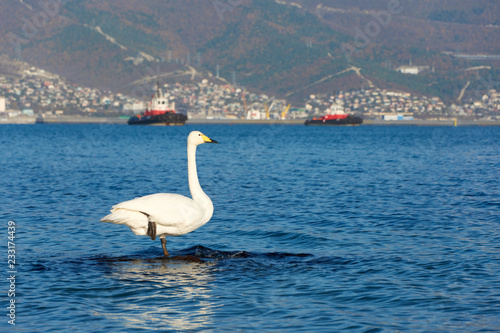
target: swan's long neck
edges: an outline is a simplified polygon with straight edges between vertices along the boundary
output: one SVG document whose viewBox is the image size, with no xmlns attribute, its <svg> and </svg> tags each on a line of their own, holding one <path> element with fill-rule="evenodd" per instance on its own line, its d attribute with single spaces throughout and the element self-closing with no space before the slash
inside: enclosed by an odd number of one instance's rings
<svg viewBox="0 0 500 333">
<path fill-rule="evenodd" d="M 196 145 L 188 143 L 187 153 L 188 161 L 188 174 L 189 186 L 192 198 L 197 203 L 201 206 L 205 213 L 205 218 L 207 222 L 210 219 L 213 213 L 213 206 L 212 202 L 208 196 L 204 193 L 200 185 L 197 173 L 196 158 Z"/>
</svg>

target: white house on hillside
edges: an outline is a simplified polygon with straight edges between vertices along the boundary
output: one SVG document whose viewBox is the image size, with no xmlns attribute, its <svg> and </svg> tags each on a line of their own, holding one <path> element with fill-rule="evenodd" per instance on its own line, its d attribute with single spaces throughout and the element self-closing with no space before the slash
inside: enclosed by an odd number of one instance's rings
<svg viewBox="0 0 500 333">
<path fill-rule="evenodd" d="M 396 69 L 398 71 L 399 71 L 404 74 L 408 74 L 417 75 L 423 71 L 428 70 L 430 70 L 430 66 L 419 66 L 407 65 L 403 65 Z"/>
</svg>

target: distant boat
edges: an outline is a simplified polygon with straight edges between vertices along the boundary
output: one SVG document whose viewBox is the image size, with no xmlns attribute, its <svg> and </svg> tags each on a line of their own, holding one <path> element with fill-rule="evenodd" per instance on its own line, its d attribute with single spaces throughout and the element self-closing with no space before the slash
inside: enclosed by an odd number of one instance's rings
<svg viewBox="0 0 500 333">
<path fill-rule="evenodd" d="M 35 124 L 44 124 L 45 122 L 44 118 L 42 114 L 38 114 L 38 115 L 35 121 Z"/>
<path fill-rule="evenodd" d="M 157 88 L 148 106 L 144 112 L 138 115 L 130 117 L 127 123 L 130 125 L 184 125 L 188 118 L 185 114 L 176 113 L 175 108 L 175 102 L 169 102 L 168 96 L 164 95 L 158 83 Z"/>
<path fill-rule="evenodd" d="M 306 120 L 305 125 L 349 125 L 356 126 L 362 124 L 363 118 L 351 115 L 326 115 L 319 118 L 314 118 L 310 120 Z"/>
<path fill-rule="evenodd" d="M 305 125 L 347 125 L 356 126 L 362 124 L 363 120 L 361 117 L 356 116 L 344 113 L 343 107 L 337 105 L 333 105 L 328 111 L 327 109 L 327 114 L 321 117 L 317 118 L 313 118 L 305 121 Z"/>
</svg>

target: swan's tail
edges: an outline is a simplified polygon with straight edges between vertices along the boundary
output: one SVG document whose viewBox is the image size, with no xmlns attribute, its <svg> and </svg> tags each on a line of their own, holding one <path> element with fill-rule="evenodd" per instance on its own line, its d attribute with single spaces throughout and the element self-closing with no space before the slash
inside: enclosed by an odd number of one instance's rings
<svg viewBox="0 0 500 333">
<path fill-rule="evenodd" d="M 99 222 L 108 222 L 118 224 L 124 224 L 128 226 L 136 235 L 148 235 L 148 230 L 149 222 L 148 217 L 146 214 L 136 211 L 118 208 L 111 211 L 112 213 L 102 218 Z"/>
</svg>

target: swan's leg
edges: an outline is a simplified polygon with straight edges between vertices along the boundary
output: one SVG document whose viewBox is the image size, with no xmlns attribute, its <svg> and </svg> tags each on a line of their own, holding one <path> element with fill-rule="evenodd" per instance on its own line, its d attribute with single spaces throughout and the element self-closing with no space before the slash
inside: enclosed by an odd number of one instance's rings
<svg viewBox="0 0 500 333">
<path fill-rule="evenodd" d="M 163 247 L 164 256 L 167 257 L 169 256 L 169 254 L 166 247 L 166 239 L 164 238 L 159 238 L 161 239 L 162 249 Z"/>
</svg>

